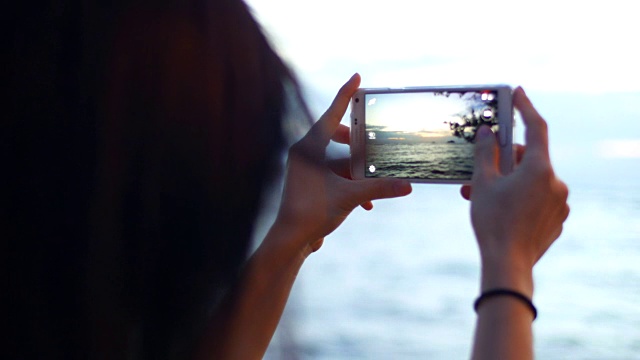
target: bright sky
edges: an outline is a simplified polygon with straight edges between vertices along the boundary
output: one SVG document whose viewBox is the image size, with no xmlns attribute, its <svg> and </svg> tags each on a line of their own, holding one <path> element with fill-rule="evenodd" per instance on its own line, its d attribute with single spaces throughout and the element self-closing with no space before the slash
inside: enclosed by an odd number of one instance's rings
<svg viewBox="0 0 640 360">
<path fill-rule="evenodd" d="M 248 0 L 283 56 L 293 63 L 301 77 L 315 80 L 315 74 L 332 72 L 333 76 L 323 76 L 334 85 L 337 78 L 346 80 L 353 72 L 361 72 L 364 86 L 491 83 L 527 84 L 528 89 L 563 91 L 605 92 L 610 91 L 640 91 L 640 54 L 637 37 L 640 32 L 637 2 L 625 0 L 593 1 L 540 0 L 533 2 L 502 0 L 463 0 L 449 1 L 399 0 L 393 1 L 343 0 L 304 1 L 294 0 Z"/>
<path fill-rule="evenodd" d="M 558 102 L 563 101 L 564 94 L 633 94 L 629 104 L 634 110 L 640 102 L 640 64 L 638 2 L 629 0 L 586 1 L 554 0 L 520 1 L 504 0 L 398 0 L 392 1 L 346 0 L 303 1 L 297 0 L 246 0 L 283 58 L 293 67 L 305 86 L 308 103 L 316 114 L 322 113 L 340 85 L 356 71 L 363 75 L 362 87 L 389 87 L 505 83 L 513 86 L 522 85 L 529 94 L 558 93 Z M 610 151 L 605 154 L 592 146 L 593 156 L 640 158 L 638 130 L 615 135 L 602 144 Z M 630 112 L 615 108 L 614 118 L 628 118 L 637 116 L 637 110 Z M 558 115 L 538 107 L 552 119 Z M 593 124 L 613 119 L 590 119 Z"/>
<path fill-rule="evenodd" d="M 366 110 L 368 126 L 386 126 L 385 131 L 422 132 L 432 133 L 432 136 L 451 136 L 449 125 L 443 122 L 448 121 L 456 121 L 460 122 L 460 118 L 455 115 L 466 110 L 465 101 L 459 101 L 459 94 L 453 94 L 448 98 L 431 94 L 411 93 L 407 94 L 368 94 Z M 375 103 L 372 103 L 371 99 L 375 99 Z"/>
</svg>

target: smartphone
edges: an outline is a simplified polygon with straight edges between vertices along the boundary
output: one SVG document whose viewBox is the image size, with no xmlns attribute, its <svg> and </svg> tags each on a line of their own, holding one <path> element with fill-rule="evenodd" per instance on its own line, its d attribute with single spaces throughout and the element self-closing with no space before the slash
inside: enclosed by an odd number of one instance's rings
<svg viewBox="0 0 640 360">
<path fill-rule="evenodd" d="M 351 99 L 351 173 L 353 179 L 388 177 L 401 178 L 414 182 L 464 184 L 470 183 L 474 167 L 473 157 L 476 132 L 480 125 L 488 125 L 497 135 L 499 154 L 499 167 L 503 174 L 511 173 L 513 165 L 512 141 L 514 112 L 512 102 L 512 88 L 506 85 L 471 85 L 460 86 L 389 88 L 360 88 Z"/>
</svg>

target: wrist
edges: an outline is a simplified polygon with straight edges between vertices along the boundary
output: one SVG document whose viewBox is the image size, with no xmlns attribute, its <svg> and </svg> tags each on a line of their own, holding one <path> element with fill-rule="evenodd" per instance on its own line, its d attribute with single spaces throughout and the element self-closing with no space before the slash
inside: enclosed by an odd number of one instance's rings
<svg viewBox="0 0 640 360">
<path fill-rule="evenodd" d="M 532 298 L 534 289 L 532 266 L 528 265 L 525 261 L 520 260 L 516 257 L 508 256 L 498 259 L 489 259 L 485 257 L 482 258 L 481 283 L 481 292 L 487 291 L 500 288 L 505 289 L 511 289 Z"/>
<path fill-rule="evenodd" d="M 304 261 L 312 251 L 308 237 L 308 232 L 304 229 L 286 222 L 276 219 L 267 234 L 262 245 L 274 249 L 283 256 L 287 258 L 292 258 Z"/>
<path fill-rule="evenodd" d="M 529 309 L 532 315 L 534 321 L 537 317 L 537 309 L 533 303 L 531 298 L 517 291 L 511 289 L 505 288 L 496 288 L 492 290 L 483 291 L 474 303 L 474 310 L 479 314 L 479 309 L 482 304 L 486 301 L 501 297 L 510 297 L 513 301 L 513 299 L 518 300 L 522 304 L 526 305 Z"/>
</svg>

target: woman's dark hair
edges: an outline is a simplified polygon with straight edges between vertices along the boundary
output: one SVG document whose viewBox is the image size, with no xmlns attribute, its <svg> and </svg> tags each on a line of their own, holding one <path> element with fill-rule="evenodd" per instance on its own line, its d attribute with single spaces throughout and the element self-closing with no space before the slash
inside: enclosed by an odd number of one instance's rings
<svg viewBox="0 0 640 360">
<path fill-rule="evenodd" d="M 8 89 L 11 93 L 7 118 L 3 120 L 2 145 L 7 162 L 2 210 L 2 236 L 6 239 L 8 286 L 3 293 L 7 300 L 9 348 L 13 358 L 140 358 L 161 359 L 189 357 L 207 319 L 236 278 L 247 253 L 264 186 L 275 173 L 284 143 L 282 121 L 286 108 L 287 88 L 297 89 L 292 75 L 270 46 L 244 3 L 240 0 L 144 1 L 114 1 L 57 1 L 17 4 L 13 9 L 8 68 L 11 73 Z"/>
</svg>

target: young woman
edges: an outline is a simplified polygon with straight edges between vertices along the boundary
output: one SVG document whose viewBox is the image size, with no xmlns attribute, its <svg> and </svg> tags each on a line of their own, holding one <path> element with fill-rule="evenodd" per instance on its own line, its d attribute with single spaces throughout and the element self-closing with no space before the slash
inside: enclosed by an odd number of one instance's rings
<svg viewBox="0 0 640 360">
<path fill-rule="evenodd" d="M 8 67 L 11 92 L 1 137 L 6 161 L 2 202 L 2 232 L 7 244 L 7 348 L 11 358 L 260 359 L 270 341 L 299 268 L 357 205 L 370 210 L 372 200 L 407 195 L 412 189 L 406 181 L 386 179 L 355 181 L 339 176 L 341 169 L 324 161 L 324 150 L 330 140 L 348 143 L 348 129 L 338 124 L 360 79 L 357 74 L 342 87 L 330 108 L 289 151 L 284 193 L 277 219 L 256 253 L 249 254 L 249 244 L 263 192 L 278 171 L 281 153 L 289 147 L 288 129 L 311 123 L 300 100 L 295 79 L 272 49 L 241 0 L 171 1 L 117 0 L 102 4 L 89 1 L 57 1 L 17 4 L 8 16 L 12 21 Z M 558 235 L 567 213 L 565 186 L 555 177 L 548 159 L 545 124 L 519 89 L 513 97 L 528 125 L 527 147 L 518 149 L 522 160 L 514 173 L 504 178 L 496 171 L 492 138 L 488 133 L 477 145 L 478 162 L 472 187 L 463 187 L 463 195 L 472 200 L 472 218 L 483 260 L 482 291 L 505 287 L 532 297 L 531 268 Z M 506 354 L 520 358 L 531 353 L 531 313 L 527 304 L 512 295 L 486 297 L 480 304 L 474 355 Z M 285 121 L 293 111 L 300 122 Z M 492 224 L 482 219 L 501 219 Z"/>
</svg>

